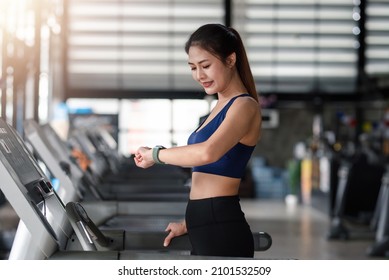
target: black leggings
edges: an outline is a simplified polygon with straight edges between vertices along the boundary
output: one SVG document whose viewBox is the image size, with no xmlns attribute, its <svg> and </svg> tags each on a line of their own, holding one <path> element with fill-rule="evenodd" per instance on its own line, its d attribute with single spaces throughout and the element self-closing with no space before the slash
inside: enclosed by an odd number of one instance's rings
<svg viewBox="0 0 389 280">
<path fill-rule="evenodd" d="M 250 228 L 241 209 L 238 196 L 226 196 L 194 200 L 189 200 L 186 212 L 186 224 L 190 241 L 192 245 L 192 254 L 197 255 L 235 257 L 247 257 L 252 258 L 254 255 L 254 243 L 252 233 Z"/>
</svg>

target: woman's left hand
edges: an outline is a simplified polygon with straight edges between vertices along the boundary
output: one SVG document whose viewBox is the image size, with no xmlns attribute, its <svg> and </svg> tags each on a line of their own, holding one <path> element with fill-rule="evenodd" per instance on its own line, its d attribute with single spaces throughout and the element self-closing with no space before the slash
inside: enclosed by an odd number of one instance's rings
<svg viewBox="0 0 389 280">
<path fill-rule="evenodd" d="M 166 237 L 163 244 L 165 248 L 166 247 L 169 246 L 170 243 L 173 238 L 186 234 L 187 234 L 187 230 L 185 220 L 184 222 L 178 223 L 169 223 L 165 231 L 170 233 L 166 236 Z"/>
</svg>

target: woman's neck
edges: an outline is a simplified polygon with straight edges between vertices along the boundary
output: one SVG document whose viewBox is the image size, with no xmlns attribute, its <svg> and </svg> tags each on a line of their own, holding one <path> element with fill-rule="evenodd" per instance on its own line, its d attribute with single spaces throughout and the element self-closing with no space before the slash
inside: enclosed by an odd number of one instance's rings
<svg viewBox="0 0 389 280">
<path fill-rule="evenodd" d="M 235 71 L 230 82 L 228 86 L 223 92 L 220 92 L 216 95 L 218 95 L 218 99 L 219 101 L 228 100 L 236 96 L 240 95 L 244 93 L 248 93 L 248 92 L 241 79 L 240 78 L 239 74 Z"/>
</svg>

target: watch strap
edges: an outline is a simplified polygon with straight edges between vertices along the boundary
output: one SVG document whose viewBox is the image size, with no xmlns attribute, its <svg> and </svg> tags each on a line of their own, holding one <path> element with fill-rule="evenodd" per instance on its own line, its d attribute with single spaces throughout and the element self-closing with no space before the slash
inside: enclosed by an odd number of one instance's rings
<svg viewBox="0 0 389 280">
<path fill-rule="evenodd" d="M 162 149 L 166 149 L 166 148 L 160 145 L 158 145 L 152 148 L 152 157 L 154 162 L 158 164 L 166 164 L 160 160 L 159 157 L 159 151 Z"/>
</svg>

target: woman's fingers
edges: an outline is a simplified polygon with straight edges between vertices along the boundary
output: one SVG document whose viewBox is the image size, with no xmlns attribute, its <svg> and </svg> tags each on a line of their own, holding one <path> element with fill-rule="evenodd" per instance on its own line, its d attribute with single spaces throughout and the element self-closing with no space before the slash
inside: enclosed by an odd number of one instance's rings
<svg viewBox="0 0 389 280">
<path fill-rule="evenodd" d="M 169 246 L 169 245 L 171 241 L 175 236 L 175 235 L 171 230 L 165 239 L 163 244 L 165 248 L 166 247 Z"/>
</svg>

